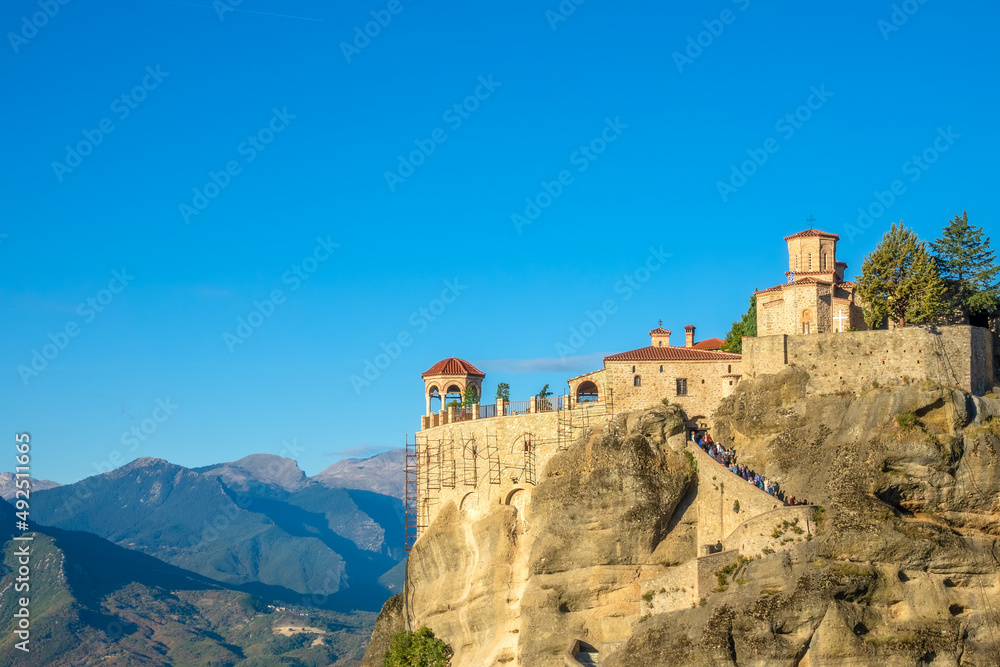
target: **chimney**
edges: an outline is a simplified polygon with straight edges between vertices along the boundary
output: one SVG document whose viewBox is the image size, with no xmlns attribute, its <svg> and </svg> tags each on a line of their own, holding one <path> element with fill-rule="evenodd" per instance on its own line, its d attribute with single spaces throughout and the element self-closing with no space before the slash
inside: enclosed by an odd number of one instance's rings
<svg viewBox="0 0 1000 667">
<path fill-rule="evenodd" d="M 686 343 L 685 346 L 689 348 L 694 347 L 694 335 L 696 327 L 690 324 L 685 326 Z"/>
</svg>

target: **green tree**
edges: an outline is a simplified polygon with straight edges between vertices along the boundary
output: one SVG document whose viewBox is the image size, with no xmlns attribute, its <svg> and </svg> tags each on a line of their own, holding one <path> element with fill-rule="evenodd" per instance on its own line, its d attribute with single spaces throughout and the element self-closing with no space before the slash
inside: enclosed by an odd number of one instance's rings
<svg viewBox="0 0 1000 667">
<path fill-rule="evenodd" d="M 992 314 L 1000 309 L 1000 265 L 995 264 L 995 252 L 990 249 L 990 237 L 984 237 L 982 229 L 969 224 L 966 211 L 960 216 L 956 215 L 944 229 L 940 238 L 930 243 L 940 275 L 950 283 L 952 288 L 948 304 L 952 310 L 960 309 L 968 315 Z"/>
<path fill-rule="evenodd" d="M 865 258 L 857 285 L 857 291 L 864 304 L 866 324 L 873 328 L 884 321 L 889 320 L 900 326 L 933 322 L 942 314 L 945 306 L 944 295 L 946 287 L 924 242 L 920 241 L 915 233 L 900 222 L 885 233 L 881 241 L 874 251 Z"/>
<path fill-rule="evenodd" d="M 733 322 L 731 329 L 727 334 L 721 350 L 727 352 L 738 353 L 742 353 L 742 336 L 757 336 L 757 300 L 755 294 L 750 297 L 750 304 L 747 312 L 742 316 L 741 320 Z"/>
<path fill-rule="evenodd" d="M 551 404 L 547 399 L 553 395 L 553 392 L 549 391 L 549 384 L 545 384 L 536 396 L 536 407 L 541 410 L 547 410 L 551 408 Z"/>
<path fill-rule="evenodd" d="M 462 407 L 470 407 L 478 403 L 478 396 L 476 388 L 470 385 L 465 388 L 462 398 Z"/>
<path fill-rule="evenodd" d="M 425 626 L 414 632 L 401 631 L 393 635 L 389 649 L 383 659 L 383 667 L 448 667 L 453 651 L 442 640 L 435 638 L 433 633 Z"/>
<path fill-rule="evenodd" d="M 498 401 L 502 399 L 503 401 L 508 402 L 510 401 L 510 391 L 509 384 L 505 382 L 501 382 L 497 384 L 496 397 Z"/>
</svg>

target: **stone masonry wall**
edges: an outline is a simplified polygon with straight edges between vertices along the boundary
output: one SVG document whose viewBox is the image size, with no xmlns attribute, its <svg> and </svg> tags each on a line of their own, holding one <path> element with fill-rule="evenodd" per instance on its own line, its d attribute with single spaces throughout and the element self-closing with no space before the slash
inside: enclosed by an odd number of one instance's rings
<svg viewBox="0 0 1000 667">
<path fill-rule="evenodd" d="M 876 385 L 887 386 L 928 380 L 940 385 L 957 387 L 975 394 L 985 393 L 994 382 L 993 370 L 989 362 L 992 352 L 989 333 L 971 326 L 909 327 L 886 330 L 791 336 L 780 335 L 743 339 L 743 374 L 746 379 L 779 372 L 787 364 L 801 367 L 810 374 L 809 391 L 824 394 L 846 391 L 860 393 Z"/>
<path fill-rule="evenodd" d="M 754 517 L 739 526 L 723 540 L 724 549 L 736 549 L 740 554 L 748 558 L 762 555 L 765 549 L 776 551 L 788 550 L 797 542 L 805 541 L 814 531 L 812 518 L 815 507 L 810 506 L 782 506 Z"/>
<path fill-rule="evenodd" d="M 714 546 L 721 542 L 726 549 L 731 548 L 724 541 L 734 530 L 748 519 L 784 506 L 781 501 L 732 473 L 695 445 L 689 444 L 686 449 L 693 455 L 698 468 L 698 493 L 695 501 L 698 513 L 698 549 L 701 554 L 703 546 Z M 739 512 L 734 511 L 734 503 L 739 500 Z"/>
<path fill-rule="evenodd" d="M 722 375 L 741 373 L 741 359 L 737 357 L 724 361 L 695 361 L 675 362 L 653 361 L 627 362 L 607 362 L 604 377 L 605 385 L 614 388 L 614 411 L 618 413 L 656 406 L 664 398 L 681 405 L 690 420 L 700 416 L 700 421 L 708 422 L 725 393 Z M 685 378 L 687 382 L 687 396 L 678 396 L 676 382 L 677 378 Z M 634 386 L 635 374 L 641 377 L 641 386 Z"/>
<path fill-rule="evenodd" d="M 579 405 L 568 411 L 514 415 L 451 423 L 419 431 L 416 436 L 418 464 L 418 525 L 427 527 L 447 500 L 453 500 L 462 512 L 471 518 L 483 515 L 490 505 L 502 504 L 522 504 L 530 501 L 530 492 L 545 465 L 558 450 L 560 422 L 568 437 L 578 437 L 586 426 L 599 429 L 605 421 L 604 404 L 598 403 L 591 405 Z"/>
</svg>

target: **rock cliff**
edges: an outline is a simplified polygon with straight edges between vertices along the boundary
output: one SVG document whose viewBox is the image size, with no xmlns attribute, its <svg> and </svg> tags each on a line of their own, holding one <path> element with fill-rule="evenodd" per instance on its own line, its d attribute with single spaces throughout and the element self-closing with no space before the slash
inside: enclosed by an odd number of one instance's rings
<svg viewBox="0 0 1000 667">
<path fill-rule="evenodd" d="M 806 498 L 817 507 L 804 522 L 774 525 L 774 549 L 743 553 L 727 543 L 723 554 L 698 557 L 699 494 L 713 494 L 730 474 L 721 468 L 701 471 L 684 448 L 682 415 L 671 407 L 630 414 L 551 458 L 529 498 L 492 508 L 476 520 L 467 520 L 454 504 L 445 505 L 410 554 L 408 615 L 414 628 L 426 625 L 455 649 L 454 667 L 493 665 L 575 666 L 574 651 L 591 651 L 607 667 L 634 665 L 1000 665 L 1000 544 L 1000 469 L 996 466 L 1000 432 L 1000 400 L 929 385 L 905 385 L 854 395 L 808 395 L 806 373 L 791 367 L 782 373 L 740 384 L 715 415 L 715 438 L 737 449 L 741 462 L 777 481 L 788 494 Z M 381 624 L 382 635 L 403 623 L 396 611 L 394 628 Z"/>
</svg>

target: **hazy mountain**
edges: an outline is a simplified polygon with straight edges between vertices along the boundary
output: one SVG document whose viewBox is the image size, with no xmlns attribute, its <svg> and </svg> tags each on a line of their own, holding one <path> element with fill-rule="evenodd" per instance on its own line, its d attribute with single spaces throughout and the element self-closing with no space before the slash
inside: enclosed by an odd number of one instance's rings
<svg viewBox="0 0 1000 667">
<path fill-rule="evenodd" d="M 273 485 L 287 491 L 293 492 L 305 487 L 308 481 L 306 476 L 293 459 L 267 454 L 254 454 L 230 463 L 223 463 L 192 470 L 201 474 L 219 476 L 229 487 L 245 489 L 253 482 Z"/>
<path fill-rule="evenodd" d="M 16 479 L 14 473 L 8 472 L 0 472 L 0 496 L 4 499 L 9 500 L 14 497 L 16 489 L 15 482 Z M 39 491 L 59 486 L 59 484 L 53 481 L 31 478 L 31 492 Z"/>
<path fill-rule="evenodd" d="M 94 665 L 205 665 L 249 667 L 267 665 L 356 665 L 375 619 L 372 612 L 344 614 L 301 604 L 303 596 L 284 589 L 256 587 L 255 593 L 193 573 L 111 543 L 92 534 L 36 526 L 31 549 L 30 591 L 15 593 L 16 544 L 10 538 L 14 522 L 12 506 L 0 500 L 0 545 L 6 558 L 0 568 L 0 655 L 17 656 L 16 664 L 28 667 Z M 14 635 L 17 598 L 30 596 L 31 632 L 30 653 L 22 653 L 13 647 L 20 640 Z"/>
<path fill-rule="evenodd" d="M 337 462 L 310 478 L 332 487 L 365 490 L 392 496 L 402 499 L 404 495 L 405 450 L 398 449 L 382 453 L 365 459 L 349 458 Z"/>
<path fill-rule="evenodd" d="M 87 531 L 128 548 L 231 585 L 259 583 L 329 600 L 334 608 L 377 610 L 387 597 L 397 591 L 401 579 L 397 570 L 389 573 L 403 557 L 401 507 L 397 498 L 362 490 L 335 488 L 304 478 L 293 460 L 259 455 L 232 463 L 193 470 L 153 458 L 142 458 L 110 472 L 33 494 L 32 518 L 42 524 L 68 530 Z"/>
</svg>

